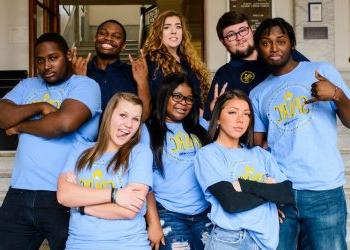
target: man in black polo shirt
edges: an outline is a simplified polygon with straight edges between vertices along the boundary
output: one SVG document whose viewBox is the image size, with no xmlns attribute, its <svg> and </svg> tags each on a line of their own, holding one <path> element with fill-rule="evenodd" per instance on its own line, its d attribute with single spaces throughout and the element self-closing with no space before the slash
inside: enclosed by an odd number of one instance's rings
<svg viewBox="0 0 350 250">
<path fill-rule="evenodd" d="M 142 52 L 140 58 L 135 60 L 129 55 L 131 65 L 124 63 L 120 61 L 120 53 L 126 46 L 126 32 L 124 26 L 117 21 L 112 19 L 103 22 L 98 26 L 95 38 L 95 45 L 96 55 L 90 62 L 90 53 L 87 58 L 77 57 L 75 48 L 72 63 L 76 74 L 86 75 L 95 80 L 100 85 L 102 101 L 102 111 L 105 108 L 110 98 L 117 92 L 130 92 L 138 95 L 143 103 L 143 119 L 145 119 L 149 116 L 150 110 L 150 96 L 148 84 L 148 73 L 146 60 Z"/>
<path fill-rule="evenodd" d="M 221 90 L 227 82 L 226 90 L 234 89 L 238 89 L 243 91 L 247 94 L 257 85 L 265 79 L 272 71 L 260 60 L 258 60 L 258 54 L 254 45 L 253 32 L 248 17 L 242 13 L 233 11 L 229 11 L 219 18 L 216 28 L 218 37 L 227 50 L 231 55 L 231 60 L 218 69 L 214 77 L 205 105 L 204 116 L 206 119 L 210 119 L 211 115 L 210 108 L 210 104 L 215 97 L 215 86 L 217 83 L 218 90 Z M 309 60 L 297 51 L 293 49 L 293 58 L 297 61 L 307 61 Z"/>
</svg>

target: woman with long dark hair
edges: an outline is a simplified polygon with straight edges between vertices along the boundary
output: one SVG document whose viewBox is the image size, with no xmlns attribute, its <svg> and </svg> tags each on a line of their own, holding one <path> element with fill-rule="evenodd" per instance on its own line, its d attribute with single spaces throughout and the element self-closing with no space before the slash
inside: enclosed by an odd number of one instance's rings
<svg viewBox="0 0 350 250">
<path fill-rule="evenodd" d="M 196 175 L 207 201 L 211 204 L 210 218 L 214 225 L 213 229 L 206 245 L 206 250 L 245 249 L 276 249 L 278 243 L 279 227 L 278 213 L 276 204 L 290 204 L 294 202 L 291 183 L 280 171 L 276 162 L 270 153 L 259 147 L 253 147 L 253 134 L 254 118 L 252 106 L 250 100 L 242 91 L 232 90 L 223 94 L 216 100 L 206 140 L 209 144 L 199 150 L 196 156 L 195 165 Z"/>
<path fill-rule="evenodd" d="M 150 137 L 154 158 L 153 189 L 148 198 L 148 204 L 147 221 L 149 225 L 149 236 L 152 243 L 157 245 L 164 232 L 165 245 L 161 245 L 159 249 L 173 249 L 177 246 L 183 249 L 203 249 L 205 240 L 211 228 L 211 224 L 207 217 L 209 205 L 206 201 L 194 174 L 194 156 L 204 141 L 206 130 L 200 123 L 199 112 L 199 94 L 184 73 L 171 73 L 165 77 L 158 90 L 155 112 L 149 123 Z"/>
<path fill-rule="evenodd" d="M 77 144 L 68 161 L 64 170 L 59 178 L 57 196 L 59 203 L 71 208 L 71 216 L 69 226 L 69 234 L 65 249 L 111 249 L 126 249 L 141 250 L 150 249 L 144 217 L 146 208 L 145 201 L 148 190 L 152 185 L 152 153 L 148 146 L 139 143 L 140 133 L 140 126 L 142 111 L 142 102 L 136 95 L 128 93 L 118 93 L 113 96 L 106 107 L 103 117 L 97 141 L 94 145 Z"/>
</svg>

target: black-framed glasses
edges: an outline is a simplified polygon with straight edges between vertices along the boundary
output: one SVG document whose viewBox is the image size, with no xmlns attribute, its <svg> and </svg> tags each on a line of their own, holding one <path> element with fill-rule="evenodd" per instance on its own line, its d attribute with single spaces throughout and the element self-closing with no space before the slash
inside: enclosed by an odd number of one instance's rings
<svg viewBox="0 0 350 250">
<path fill-rule="evenodd" d="M 173 101 L 176 102 L 182 102 L 184 100 L 186 104 L 191 105 L 194 103 L 195 99 L 193 96 L 185 96 L 179 93 L 173 93 L 171 96 Z"/>
<path fill-rule="evenodd" d="M 238 34 L 239 35 L 242 37 L 246 36 L 247 35 L 248 35 L 250 28 L 250 27 L 246 26 L 248 27 L 244 27 L 240 28 L 238 32 L 236 32 L 232 31 L 225 35 L 223 38 L 229 41 L 233 41 L 236 40 Z"/>
</svg>

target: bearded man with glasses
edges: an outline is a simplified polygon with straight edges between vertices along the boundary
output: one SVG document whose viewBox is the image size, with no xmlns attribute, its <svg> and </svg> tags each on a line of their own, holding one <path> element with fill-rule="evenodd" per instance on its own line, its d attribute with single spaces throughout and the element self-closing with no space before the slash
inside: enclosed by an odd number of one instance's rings
<svg viewBox="0 0 350 250">
<path fill-rule="evenodd" d="M 220 17 L 216 27 L 217 33 L 219 39 L 231 56 L 231 60 L 218 69 L 212 82 L 208 97 L 205 103 L 204 118 L 210 119 L 211 115 L 210 103 L 217 98 L 219 91 L 222 93 L 226 90 L 237 89 L 244 91 L 248 96 L 252 89 L 266 78 L 271 73 L 271 69 L 267 68 L 265 64 L 261 62 L 258 57 L 258 53 L 254 46 L 253 31 L 251 27 L 250 21 L 246 15 L 242 13 L 233 11 L 229 11 Z M 307 61 L 309 60 L 297 51 L 293 49 L 292 53 L 293 57 L 296 61 Z"/>
</svg>

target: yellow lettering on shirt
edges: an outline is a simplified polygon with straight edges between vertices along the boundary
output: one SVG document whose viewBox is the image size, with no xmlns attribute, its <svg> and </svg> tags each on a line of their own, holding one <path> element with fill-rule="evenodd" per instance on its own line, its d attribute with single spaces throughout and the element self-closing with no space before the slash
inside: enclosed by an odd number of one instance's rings
<svg viewBox="0 0 350 250">
<path fill-rule="evenodd" d="M 169 138 L 169 139 L 172 143 L 173 141 L 174 147 L 170 149 L 172 151 L 171 152 L 175 153 L 192 149 L 199 148 L 202 146 L 200 141 L 199 141 L 198 137 L 192 134 L 192 140 L 191 138 L 188 134 L 182 131 L 179 131 L 179 132 Z"/>
<path fill-rule="evenodd" d="M 294 97 L 293 93 L 289 91 L 284 94 L 283 98 L 285 102 L 282 103 L 275 106 L 274 105 L 274 110 L 278 112 L 279 116 L 279 118 L 276 122 L 281 123 L 288 119 L 292 119 L 293 118 L 299 114 L 303 115 L 309 113 L 310 110 L 306 107 L 304 102 L 307 100 L 307 97 L 305 96 Z"/>
<path fill-rule="evenodd" d="M 61 101 L 59 100 L 57 100 L 51 99 L 51 97 L 49 93 L 45 93 L 41 98 L 41 99 L 36 100 L 32 100 L 31 103 L 46 102 L 50 104 L 58 109 L 59 109 L 61 105 Z"/>
<path fill-rule="evenodd" d="M 115 182 L 112 180 L 105 180 L 103 177 L 103 173 L 100 169 L 96 169 L 92 174 L 92 177 L 87 179 L 82 179 L 84 178 L 79 179 L 80 185 L 89 188 L 99 189 L 115 187 Z"/>
<path fill-rule="evenodd" d="M 260 182 L 264 182 L 264 177 L 265 177 L 264 173 L 257 172 L 254 167 L 252 167 L 246 164 L 244 173 L 239 177 L 246 180 L 248 180 Z"/>
</svg>

